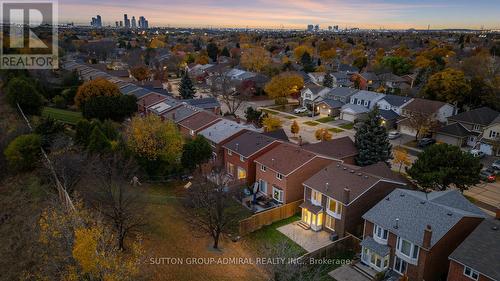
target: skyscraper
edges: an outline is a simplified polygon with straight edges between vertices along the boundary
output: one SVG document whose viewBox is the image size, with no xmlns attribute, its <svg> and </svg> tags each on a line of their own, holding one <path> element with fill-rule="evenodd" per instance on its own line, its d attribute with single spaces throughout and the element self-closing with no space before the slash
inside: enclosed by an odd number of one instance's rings
<svg viewBox="0 0 500 281">
<path fill-rule="evenodd" d="M 120 27 L 123 27 L 123 21 L 120 21 L 119 24 Z"/>
<path fill-rule="evenodd" d="M 99 28 L 102 27 L 102 20 L 100 15 L 95 16 L 97 17 L 92 17 L 90 24 L 93 27 Z"/>
<path fill-rule="evenodd" d="M 136 25 L 136 21 L 135 16 L 132 16 L 131 22 L 131 26 L 132 28 L 136 28 L 137 26 Z"/>
<path fill-rule="evenodd" d="M 118 27 L 119 27 L 119 21 L 115 21 L 115 26 Z"/>
<path fill-rule="evenodd" d="M 314 28 L 314 25 L 310 24 L 307 26 L 307 31 L 310 32 L 312 32 Z"/>
<path fill-rule="evenodd" d="M 144 16 L 140 16 L 139 19 L 139 28 L 142 28 L 147 29 L 148 27 L 148 22 Z"/>
<path fill-rule="evenodd" d="M 127 14 L 124 14 L 124 24 L 126 28 L 130 28 L 130 20 L 128 18 Z"/>
</svg>

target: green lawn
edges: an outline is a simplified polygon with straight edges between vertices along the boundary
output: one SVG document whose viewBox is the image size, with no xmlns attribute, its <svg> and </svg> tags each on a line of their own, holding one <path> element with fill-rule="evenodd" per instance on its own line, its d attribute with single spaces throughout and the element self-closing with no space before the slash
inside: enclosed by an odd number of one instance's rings
<svg viewBox="0 0 500 281">
<path fill-rule="evenodd" d="M 327 117 L 320 118 L 315 120 L 317 122 L 323 123 L 327 123 L 335 120 L 335 118 L 331 116 L 327 116 Z"/>
<path fill-rule="evenodd" d="M 274 115 L 278 115 L 279 113 L 279 112 L 272 110 L 266 109 L 262 109 L 262 113 L 263 112 Z"/>
<path fill-rule="evenodd" d="M 296 215 L 289 218 L 282 220 L 276 222 L 270 225 L 265 226 L 258 230 L 247 235 L 245 238 L 251 245 L 255 250 L 261 254 L 265 251 L 265 248 L 271 248 L 276 245 L 284 241 L 290 248 L 291 253 L 297 257 L 302 255 L 307 252 L 301 247 L 279 231 L 276 229 L 282 226 L 292 223 L 301 219 L 299 215 Z"/>
<path fill-rule="evenodd" d="M 296 119 L 298 117 L 292 116 L 287 116 L 289 115 L 285 116 L 284 118 L 292 120 L 292 119 Z"/>
<path fill-rule="evenodd" d="M 339 133 L 344 131 L 344 130 L 337 128 L 331 128 L 327 130 L 334 133 Z"/>
<path fill-rule="evenodd" d="M 320 123 L 313 121 L 309 121 L 302 123 L 310 126 L 316 126 L 320 124 Z"/>
<path fill-rule="evenodd" d="M 349 130 L 353 129 L 354 123 L 345 123 L 347 124 L 343 124 L 338 127 L 340 127 L 344 129 Z"/>
<path fill-rule="evenodd" d="M 52 117 L 52 118 L 62 122 L 65 123 L 69 124 L 74 125 L 83 118 L 81 112 L 72 111 L 68 110 L 60 109 L 49 107 L 44 107 L 44 108 L 42 112 L 42 116 L 47 117 Z"/>
</svg>

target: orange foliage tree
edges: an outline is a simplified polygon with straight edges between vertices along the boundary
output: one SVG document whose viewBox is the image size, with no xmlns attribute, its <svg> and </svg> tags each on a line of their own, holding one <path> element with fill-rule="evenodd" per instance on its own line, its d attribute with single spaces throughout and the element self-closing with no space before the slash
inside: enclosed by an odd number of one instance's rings
<svg viewBox="0 0 500 281">
<path fill-rule="evenodd" d="M 84 102 L 93 97 L 104 96 L 117 96 L 121 95 L 119 88 L 111 82 L 105 79 L 101 78 L 96 78 L 98 79 L 88 81 L 83 84 L 79 87 L 75 96 L 75 106 L 80 107 Z"/>
</svg>

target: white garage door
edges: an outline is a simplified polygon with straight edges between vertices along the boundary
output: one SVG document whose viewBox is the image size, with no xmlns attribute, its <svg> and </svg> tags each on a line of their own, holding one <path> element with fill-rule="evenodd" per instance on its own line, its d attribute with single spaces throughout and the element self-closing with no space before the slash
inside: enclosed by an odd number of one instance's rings
<svg viewBox="0 0 500 281">
<path fill-rule="evenodd" d="M 479 150 L 488 155 L 492 155 L 493 153 L 492 146 L 488 144 L 481 143 L 479 149 Z"/>
<path fill-rule="evenodd" d="M 344 112 L 342 112 L 342 116 L 341 119 L 347 121 L 354 122 L 356 118 L 356 116 L 352 114 Z"/>
<path fill-rule="evenodd" d="M 400 125 L 399 128 L 400 133 L 412 136 L 415 136 L 416 134 L 416 130 L 413 129 L 409 127 L 404 125 Z"/>
</svg>

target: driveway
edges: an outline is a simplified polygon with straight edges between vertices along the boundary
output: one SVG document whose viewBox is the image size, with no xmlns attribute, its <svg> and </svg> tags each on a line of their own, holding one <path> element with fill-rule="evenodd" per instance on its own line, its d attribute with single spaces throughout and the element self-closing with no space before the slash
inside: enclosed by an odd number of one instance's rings
<svg viewBox="0 0 500 281">
<path fill-rule="evenodd" d="M 493 216 L 495 212 L 500 206 L 500 182 L 495 182 L 493 183 L 485 183 L 479 184 L 475 186 L 464 192 L 464 195 L 468 196 L 472 198 L 476 201 L 475 204 L 483 209 L 487 210 Z"/>
<path fill-rule="evenodd" d="M 311 230 L 306 230 L 297 225 L 298 222 L 293 222 L 293 223 L 277 228 L 277 230 L 281 232 L 289 238 L 307 251 L 312 252 L 319 249 L 324 247 L 332 243 L 327 232 L 323 231 L 316 232 Z"/>
</svg>

